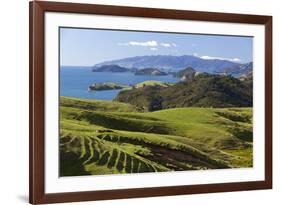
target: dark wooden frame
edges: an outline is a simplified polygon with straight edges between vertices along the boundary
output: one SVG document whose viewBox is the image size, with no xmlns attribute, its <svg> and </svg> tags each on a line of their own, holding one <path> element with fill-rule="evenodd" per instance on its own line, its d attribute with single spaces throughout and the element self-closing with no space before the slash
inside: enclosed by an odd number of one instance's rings
<svg viewBox="0 0 281 205">
<path fill-rule="evenodd" d="M 36 204 L 96 200 L 144 197 L 204 193 L 234 191 L 264 189 L 268 189 L 272 188 L 272 16 L 248 15 L 204 12 L 161 9 L 128 7 L 110 6 L 87 4 L 82 4 L 34 1 L 30 3 L 30 40 L 30 104 L 30 144 L 29 157 L 30 155 L 29 176 L 30 184 L 29 197 L 30 203 Z M 98 191 L 47 194 L 44 191 L 44 98 L 45 95 L 44 90 L 44 13 L 49 11 L 52 12 L 62 12 L 86 14 L 97 14 L 118 16 L 141 17 L 168 19 L 194 20 L 216 22 L 246 23 L 251 24 L 259 24 L 265 26 L 265 181 L 259 181 L 227 183 L 161 187 L 129 189 Z"/>
</svg>

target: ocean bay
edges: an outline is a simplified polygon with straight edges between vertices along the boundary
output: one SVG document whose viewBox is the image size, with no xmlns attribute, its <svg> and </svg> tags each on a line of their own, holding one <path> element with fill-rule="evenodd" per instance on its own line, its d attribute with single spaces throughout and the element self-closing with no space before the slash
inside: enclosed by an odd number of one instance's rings
<svg viewBox="0 0 281 205">
<path fill-rule="evenodd" d="M 60 96 L 64 96 L 80 98 L 89 99 L 109 100 L 113 100 L 118 94 L 122 90 L 113 90 L 93 91 L 89 91 L 88 88 L 91 84 L 96 83 L 101 83 L 112 82 L 131 86 L 142 82 L 152 80 L 165 82 L 170 83 L 175 83 L 179 81 L 179 79 L 174 77 L 171 75 L 160 76 L 144 75 L 136 75 L 132 72 L 92 72 L 92 67 L 85 67 L 74 66 L 70 67 L 60 67 Z"/>
</svg>

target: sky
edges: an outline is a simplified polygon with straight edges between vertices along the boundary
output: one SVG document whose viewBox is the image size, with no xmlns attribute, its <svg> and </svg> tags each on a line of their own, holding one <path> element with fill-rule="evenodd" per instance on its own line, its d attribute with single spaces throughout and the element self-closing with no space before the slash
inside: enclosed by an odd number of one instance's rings
<svg viewBox="0 0 281 205">
<path fill-rule="evenodd" d="M 241 63 L 246 63 L 253 60 L 253 38 L 251 37 L 209 35 L 185 34 L 131 31 L 104 30 L 90 29 L 67 28 L 60 28 L 60 64 L 63 66 L 92 66 L 103 61 L 112 60 L 136 56 L 153 55 L 173 55 L 177 56 L 186 55 L 193 55 L 205 59 L 223 59 Z"/>
</svg>

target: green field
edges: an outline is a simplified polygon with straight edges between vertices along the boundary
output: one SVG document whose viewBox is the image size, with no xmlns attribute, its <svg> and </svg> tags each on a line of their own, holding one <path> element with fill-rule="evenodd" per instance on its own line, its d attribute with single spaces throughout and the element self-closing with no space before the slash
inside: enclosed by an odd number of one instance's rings
<svg viewBox="0 0 281 205">
<path fill-rule="evenodd" d="M 132 173 L 191 170 L 252 167 L 252 108 L 179 108 L 150 112 L 139 112 L 133 105 L 111 101 L 89 100 L 61 97 L 60 101 L 60 176 L 92 175 Z"/>
<path fill-rule="evenodd" d="M 172 83 L 168 83 L 160 81 L 150 80 L 149 81 L 145 81 L 140 83 L 138 83 L 133 87 L 137 88 L 141 88 L 147 86 L 156 86 L 167 87 L 173 85 Z"/>
</svg>

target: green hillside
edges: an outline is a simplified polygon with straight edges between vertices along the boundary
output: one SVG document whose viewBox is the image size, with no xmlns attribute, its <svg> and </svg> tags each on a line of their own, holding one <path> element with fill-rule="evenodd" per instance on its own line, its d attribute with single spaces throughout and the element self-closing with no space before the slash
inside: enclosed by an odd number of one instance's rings
<svg viewBox="0 0 281 205">
<path fill-rule="evenodd" d="M 60 104 L 60 175 L 64 176 L 109 174 L 172 171 L 227 168 L 252 166 L 252 108 L 178 108 L 144 113 L 138 112 L 132 105 L 123 103 L 97 100 L 89 100 L 61 97 Z"/>
<path fill-rule="evenodd" d="M 202 73 L 197 75 L 191 76 L 186 75 L 184 82 L 177 83 L 172 86 L 163 87 L 155 86 L 147 86 L 136 89 L 128 90 L 124 90 L 119 93 L 115 100 L 120 102 L 129 103 L 137 107 L 138 109 L 146 111 L 153 111 L 172 108 L 191 107 L 214 107 L 218 108 L 225 107 L 252 107 L 252 82 L 248 81 L 243 81 L 230 76 L 214 75 Z"/>
<path fill-rule="evenodd" d="M 135 85 L 134 84 L 134 88 L 142 88 L 146 86 L 156 86 L 167 87 L 173 85 L 172 83 L 168 83 L 160 81 L 150 80 L 148 81 L 144 81 Z"/>
</svg>

